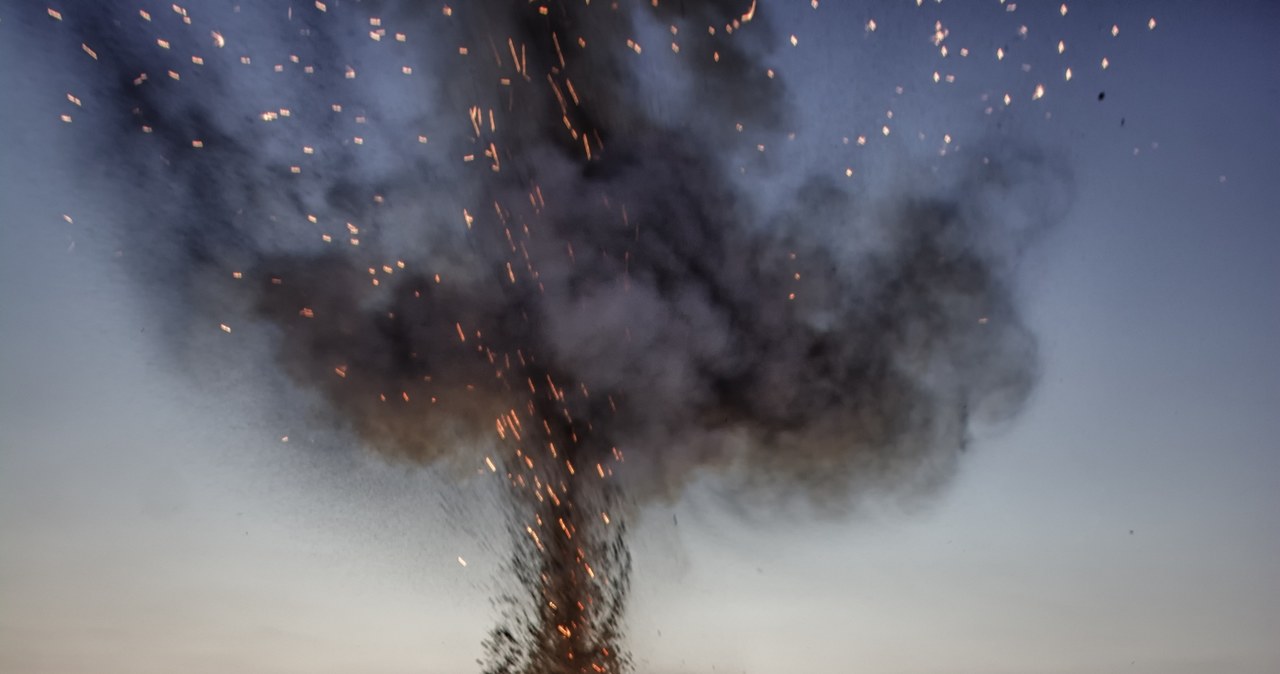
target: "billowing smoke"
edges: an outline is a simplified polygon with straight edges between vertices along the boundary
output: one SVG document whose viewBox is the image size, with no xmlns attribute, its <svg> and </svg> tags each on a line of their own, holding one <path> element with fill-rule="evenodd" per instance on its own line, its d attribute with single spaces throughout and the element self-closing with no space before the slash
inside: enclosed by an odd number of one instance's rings
<svg viewBox="0 0 1280 674">
<path fill-rule="evenodd" d="M 629 565 L 623 522 L 627 504 L 673 496 L 704 472 L 715 472 L 743 494 L 803 502 L 836 513 L 869 488 L 929 489 L 950 475 L 972 422 L 1009 419 L 1028 395 L 1037 373 L 1036 343 L 1019 317 L 1010 285 L 1019 253 L 1061 213 L 1062 175 L 1032 149 L 972 151 L 962 178 L 863 203 L 827 179 L 807 179 L 798 190 L 752 193 L 739 175 L 734 125 L 781 137 L 791 115 L 783 82 L 762 60 L 775 40 L 763 3 L 723 0 L 645 2 L 474 0 L 456 3 L 342 3 L 300 8 L 201 8 L 97 9 L 67 18 L 97 58 L 86 66 L 103 110 L 87 146 L 139 208 L 120 233 L 172 333 L 211 329 L 227 317 L 276 326 L 276 363 L 298 387 L 321 394 L 333 417 L 380 453 L 414 462 L 461 461 L 509 482 L 514 553 L 510 567 L 525 594 L 509 597 L 507 617 L 490 637 L 488 671 L 553 673 L 626 670 L 622 638 Z M 644 35 L 675 42 L 681 70 L 656 77 L 636 66 Z M 685 102 L 657 107 L 656 96 Z"/>
</svg>

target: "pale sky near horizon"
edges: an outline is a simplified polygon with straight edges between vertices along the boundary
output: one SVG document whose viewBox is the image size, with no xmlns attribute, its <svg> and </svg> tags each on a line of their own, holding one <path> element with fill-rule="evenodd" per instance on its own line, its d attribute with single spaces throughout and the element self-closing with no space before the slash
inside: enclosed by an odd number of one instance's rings
<svg viewBox="0 0 1280 674">
<path fill-rule="evenodd" d="M 950 486 L 926 500 L 878 500 L 853 517 L 821 521 L 737 518 L 700 484 L 674 504 L 651 506 L 637 522 L 629 644 L 641 674 L 830 672 L 1021 674 L 1268 674 L 1280 667 L 1280 334 L 1280 75 L 1274 31 L 1280 12 L 1268 3 L 1070 3 L 1065 55 L 1055 55 L 1057 3 L 1025 3 L 1008 18 L 997 2 L 855 5 L 826 0 L 816 11 L 806 2 L 777 3 L 778 37 L 798 36 L 777 58 L 806 121 L 791 157 L 817 165 L 850 161 L 867 185 L 917 179 L 945 130 L 968 139 L 997 124 L 1013 127 L 1067 158 L 1074 177 L 1071 213 L 1025 262 L 1020 299 L 1041 342 L 1044 375 L 1026 410 L 1006 429 L 977 437 Z M 490 515 L 493 503 L 466 500 L 472 485 L 444 473 L 390 466 L 371 454 L 279 442 L 299 423 L 271 408 L 249 373 L 178 372 L 152 324 L 156 315 L 111 250 L 112 195 L 81 190 L 62 122 L 66 91 L 50 84 L 62 54 L 43 58 L 44 2 L 0 9 L 0 339 L 0 671 L 17 673 L 292 672 L 475 673 L 504 556 L 501 526 L 471 521 Z M 954 48 L 974 44 L 972 75 L 960 94 L 935 93 L 929 42 L 930 11 L 945 12 Z M 1010 29 L 1025 20 L 1037 49 L 1024 58 Z M 975 95 L 988 90 L 1017 96 L 1008 113 Z M 844 154 L 841 136 L 869 135 L 865 155 Z M 890 138 L 880 135 L 885 106 L 898 110 Z M 997 62 L 993 47 L 1009 43 L 1009 57 Z M 1031 100 L 1037 81 L 1047 84 L 1044 99 Z"/>
</svg>

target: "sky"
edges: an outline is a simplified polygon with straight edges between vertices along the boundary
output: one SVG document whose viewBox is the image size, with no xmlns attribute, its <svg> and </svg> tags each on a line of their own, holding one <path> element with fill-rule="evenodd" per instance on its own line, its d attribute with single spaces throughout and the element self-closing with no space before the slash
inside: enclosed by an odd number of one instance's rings
<svg viewBox="0 0 1280 674">
<path fill-rule="evenodd" d="M 1273 187 L 1280 140 L 1280 50 L 1268 36 L 1278 11 L 1266 3 L 1070 3 L 1064 16 L 1056 3 L 854 3 L 760 2 L 774 28 L 762 58 L 786 82 L 787 126 L 744 139 L 726 162 L 740 162 L 763 211 L 812 173 L 832 176 L 860 205 L 933 190 L 974 170 L 968 161 L 1006 147 L 1032 147 L 1053 168 L 1051 186 L 1069 202 L 1064 216 L 1020 255 L 1013 295 L 1039 346 L 1038 382 L 1016 416 L 974 429 L 946 485 L 925 491 L 885 489 L 835 513 L 737 502 L 729 479 L 699 473 L 672 498 L 644 501 L 630 521 L 634 561 L 627 641 L 639 673 L 814 671 L 893 672 L 1272 672 L 1280 668 L 1279 442 L 1280 244 Z M 111 154 L 123 99 L 113 100 L 103 62 L 80 49 L 77 4 L 0 9 L 0 124 L 7 148 L 0 156 L 0 658 L 2 671 L 476 672 L 507 559 L 501 504 L 477 467 L 389 463 L 365 442 L 315 422 L 315 400 L 272 371 L 268 334 L 235 323 L 231 334 L 179 299 L 181 250 L 145 246 L 171 229 L 159 197 L 198 183 L 182 167 L 145 167 L 152 155 Z M 398 170 L 410 151 L 380 137 L 425 124 L 423 198 L 447 199 L 457 159 L 446 139 L 466 113 L 418 100 L 418 80 L 399 88 L 362 73 L 352 97 L 372 110 L 367 154 L 342 154 L 332 176 Z M 277 28 L 313 6 L 244 4 L 244 19 L 225 5 L 189 9 L 193 20 L 223 26 L 230 46 L 264 53 L 228 90 L 254 104 L 280 86 L 268 71 Z M 659 26 L 641 23 L 635 71 L 649 118 L 697 127 L 717 107 L 686 88 Z M 365 34 L 369 9 L 331 2 L 331 49 L 371 70 L 394 65 Z M 222 129 L 252 128 L 236 106 L 211 98 L 191 65 L 165 101 L 200 105 Z M 137 39 L 182 32 L 179 13 L 157 3 L 146 26 L 133 7 L 107 3 Z M 141 275 L 136 261 L 158 251 L 174 255 Z M 264 163 L 287 156 L 282 144 L 253 147 Z M 205 31 L 192 38 L 214 65 Z M 854 245 L 824 232 L 832 250 Z M 409 231 L 396 245 L 424 245 Z M 430 53 L 413 67 L 430 73 Z"/>
</svg>

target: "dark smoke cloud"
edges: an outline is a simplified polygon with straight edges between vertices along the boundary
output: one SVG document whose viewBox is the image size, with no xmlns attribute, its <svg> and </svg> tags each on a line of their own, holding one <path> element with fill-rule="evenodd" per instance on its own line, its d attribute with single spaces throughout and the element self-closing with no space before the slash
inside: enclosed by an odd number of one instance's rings
<svg viewBox="0 0 1280 674">
<path fill-rule="evenodd" d="M 624 43 L 644 25 L 624 9 L 563 3 L 542 16 L 518 3 L 470 2 L 446 16 L 430 3 L 376 3 L 294 14 L 245 8 L 211 21 L 232 45 L 213 51 L 206 30 L 181 27 L 175 14 L 157 5 L 150 25 L 123 10 L 76 18 L 103 57 L 93 70 L 115 99 L 119 127 L 97 145 L 117 156 L 151 198 L 125 237 L 190 321 L 245 307 L 280 327 L 279 363 L 296 382 L 323 392 L 335 412 L 378 449 L 419 462 L 488 444 L 496 412 L 510 408 L 511 381 L 494 380 L 492 365 L 457 337 L 457 324 L 505 359 L 529 352 L 554 379 L 579 389 L 565 400 L 574 416 L 589 423 L 607 413 L 610 442 L 632 451 L 631 494 L 673 493 L 702 467 L 726 468 L 746 481 L 837 503 L 854 488 L 921 470 L 946 474 L 974 413 L 997 419 L 1013 414 L 1035 380 L 1035 343 L 1016 313 L 1010 284 L 1017 252 L 1060 214 L 1062 175 L 1027 147 L 975 156 L 958 183 L 863 206 L 825 179 L 812 179 L 773 214 L 754 212 L 732 175 L 736 156 L 720 148 L 720 128 L 672 128 L 648 116 Z M 777 130 L 788 112 L 781 78 L 767 78 L 760 60 L 772 36 L 763 7 L 734 36 L 703 29 L 742 17 L 740 1 L 665 3 L 642 19 L 675 25 L 703 117 Z M 396 58 L 373 53 L 359 27 L 367 15 L 414 37 Z M 407 91 L 365 81 L 403 61 L 437 74 L 432 86 Z M 198 70 L 153 45 L 162 36 L 213 56 Z M 476 138 L 466 114 L 470 106 L 496 111 L 496 130 Z M 367 270 L 397 261 L 409 263 L 375 288 Z M 292 105 L 296 119 L 262 123 L 254 113 Z M 483 154 L 488 141 L 498 148 L 501 171 L 492 175 Z M 532 231 L 514 252 L 505 232 L 527 224 Z M 566 129 L 565 118 L 594 148 L 592 160 Z M 514 70 L 506 38 L 521 46 L 522 74 Z M 536 271 L 537 284 L 510 284 L 506 263 L 522 278 Z M 582 103 L 560 110 L 570 80 Z M 359 227 L 360 248 L 346 246 L 348 221 Z M 300 161 L 298 148 L 318 145 L 319 160 Z M 414 143 L 419 130 L 432 136 L 430 154 Z M 540 202 L 530 206 L 530 187 L 541 188 Z M 463 153 L 481 158 L 458 169 Z M 257 68 L 236 62 L 251 53 Z M 163 75 L 180 67 L 181 82 Z M 322 114 L 334 102 L 344 113 Z"/>
<path fill-rule="evenodd" d="M 775 40 L 763 5 L 745 22 L 746 2 L 721 0 L 651 3 L 468 1 L 445 15 L 438 3 L 330 3 L 330 9 L 192 8 L 193 28 L 166 6 L 151 7 L 153 22 L 137 21 L 135 9 L 87 8 L 68 19 L 101 58 L 78 67 L 94 78 L 103 110 L 87 142 L 135 202 L 120 235 L 142 281 L 178 336 L 230 316 L 275 327 L 275 362 L 299 387 L 321 394 L 333 419 L 388 456 L 426 464 L 460 456 L 472 467 L 491 455 L 503 460 L 494 420 L 518 408 L 546 421 L 538 442 L 557 444 L 581 467 L 627 457 L 618 477 L 630 499 L 673 496 L 703 471 L 716 471 L 750 494 L 803 501 L 838 513 L 868 488 L 935 486 L 949 475 L 972 423 L 1010 419 L 1029 394 L 1037 373 L 1036 343 L 1018 313 L 1012 286 L 1018 254 L 1063 212 L 1065 174 L 1036 150 L 1013 145 L 971 152 L 957 178 L 863 203 L 826 179 L 814 178 L 764 208 L 735 173 L 742 160 L 729 130 L 736 121 L 764 134 L 781 134 L 790 115 L 782 77 L 768 77 L 762 59 Z M 566 616 L 528 619 L 530 635 L 495 630 L 493 671 L 552 671 L 548 629 Z M 675 25 L 683 58 L 661 92 L 639 74 L 629 41 Z M 604 535 L 579 516 L 545 511 L 583 528 L 621 589 L 628 567 L 619 528 Z M 537 588 L 539 577 L 565 580 L 519 538 L 513 570 L 534 593 L 526 607 L 561 590 Z M 599 639 L 583 639 L 580 653 L 616 642 L 624 590 L 594 619 Z M 653 96 L 694 101 L 679 125 L 652 111 Z M 596 510 L 617 503 L 617 496 L 578 491 Z M 375 43 L 366 31 L 369 16 L 379 17 L 387 35 Z M 259 113 L 283 108 L 290 116 L 265 123 Z M 406 65 L 431 77 L 395 79 Z M 194 51 L 207 57 L 202 68 L 181 61 Z M 573 482 L 559 473 L 542 473 L 547 484 Z M 209 45 L 213 29 L 226 37 L 224 49 Z"/>
</svg>

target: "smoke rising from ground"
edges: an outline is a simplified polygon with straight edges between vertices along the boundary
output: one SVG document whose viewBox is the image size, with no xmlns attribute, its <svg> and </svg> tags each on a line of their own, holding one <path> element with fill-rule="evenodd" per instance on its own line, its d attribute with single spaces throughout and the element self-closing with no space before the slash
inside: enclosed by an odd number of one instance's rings
<svg viewBox="0 0 1280 674">
<path fill-rule="evenodd" d="M 529 517 L 579 535 L 579 548 L 517 531 L 513 572 L 531 592 L 516 624 L 494 630 L 491 671 L 568 672 L 560 632 L 578 654 L 617 648 L 628 572 L 621 524 L 603 529 L 596 514 L 619 504 L 617 493 L 586 481 L 608 478 L 632 500 L 673 497 L 704 471 L 715 471 L 750 495 L 799 500 L 839 513 L 866 489 L 935 487 L 950 474 L 972 421 L 995 422 L 1015 415 L 1037 378 L 1036 343 L 1018 314 L 1012 285 L 1018 254 L 1061 215 L 1063 174 L 1033 148 L 972 150 L 957 178 L 863 203 L 827 178 L 812 178 L 765 210 L 738 175 L 744 154 L 732 146 L 734 123 L 780 137 L 791 114 L 782 75 L 768 76 L 764 59 L 776 39 L 765 6 L 726 0 L 627 4 L 491 0 L 460 3 L 447 14 L 436 3 L 333 3 L 326 9 L 192 9 L 190 26 L 166 6 L 144 22 L 122 7 L 68 18 L 100 57 L 87 66 L 102 110 L 87 145 L 118 172 L 122 191 L 142 197 L 119 236 L 175 335 L 213 328 L 226 316 L 275 329 L 276 363 L 299 387 L 321 394 L 333 418 L 382 454 L 416 463 L 496 461 L 514 486 L 526 464 L 541 491 L 516 501 Z M 665 95 L 687 96 L 696 112 L 680 125 L 649 111 L 654 83 L 639 76 L 634 39 L 674 25 L 681 58 Z M 538 609 L 550 597 L 590 599 L 576 609 Z M 600 559 L 601 581 L 580 574 L 584 559 Z"/>
</svg>

